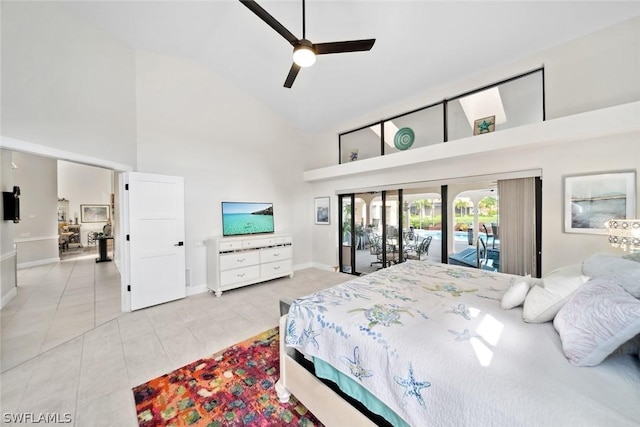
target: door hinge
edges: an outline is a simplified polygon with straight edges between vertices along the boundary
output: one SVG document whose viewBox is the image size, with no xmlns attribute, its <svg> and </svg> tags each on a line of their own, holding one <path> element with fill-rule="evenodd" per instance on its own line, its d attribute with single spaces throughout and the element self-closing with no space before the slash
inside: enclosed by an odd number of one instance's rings
<svg viewBox="0 0 640 427">
<path fill-rule="evenodd" d="M 127 291 L 130 292 L 131 290 L 131 285 L 128 285 L 127 287 Z"/>
<path fill-rule="evenodd" d="M 127 184 L 129 183 L 125 184 L 125 190 L 129 190 L 129 184 Z"/>
<path fill-rule="evenodd" d="M 130 236 L 128 233 L 126 236 L 126 241 L 129 241 L 130 240 Z"/>
</svg>

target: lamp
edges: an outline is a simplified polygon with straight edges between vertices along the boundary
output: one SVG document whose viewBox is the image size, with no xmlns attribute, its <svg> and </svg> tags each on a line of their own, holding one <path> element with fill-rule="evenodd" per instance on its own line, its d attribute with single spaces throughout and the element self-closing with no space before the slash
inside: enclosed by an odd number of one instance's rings
<svg viewBox="0 0 640 427">
<path fill-rule="evenodd" d="M 298 66 L 303 67 L 308 67 L 314 64 L 316 60 L 316 55 L 313 49 L 312 43 L 307 40 L 302 39 L 296 47 L 294 47 L 293 60 Z"/>
<path fill-rule="evenodd" d="M 609 241 L 612 246 L 616 247 L 620 247 L 625 251 L 629 250 L 631 252 L 640 251 L 640 219 L 612 219 L 607 222 L 607 226 L 609 230 Z"/>
</svg>

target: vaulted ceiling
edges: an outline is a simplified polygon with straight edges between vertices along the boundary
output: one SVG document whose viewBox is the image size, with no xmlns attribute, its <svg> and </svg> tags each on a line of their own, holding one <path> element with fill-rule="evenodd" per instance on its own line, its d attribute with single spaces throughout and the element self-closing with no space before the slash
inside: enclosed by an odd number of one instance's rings
<svg viewBox="0 0 640 427">
<path fill-rule="evenodd" d="M 636 1 L 530 1 L 343 1 L 307 0 L 306 5 L 306 36 L 314 42 L 377 38 L 372 51 L 320 56 L 314 66 L 302 70 L 291 89 L 284 88 L 283 83 L 291 65 L 292 46 L 237 0 L 212 1 L 86 1 L 61 3 L 72 12 L 92 22 L 136 48 L 190 59 L 202 64 L 278 112 L 303 130 L 321 130 L 377 109 L 389 103 L 410 97 L 416 93 L 476 74 L 480 71 L 498 66 L 633 17 L 640 15 L 640 4 Z M 260 5 L 298 37 L 302 36 L 302 2 L 298 0 L 283 1 L 257 0 Z"/>
</svg>

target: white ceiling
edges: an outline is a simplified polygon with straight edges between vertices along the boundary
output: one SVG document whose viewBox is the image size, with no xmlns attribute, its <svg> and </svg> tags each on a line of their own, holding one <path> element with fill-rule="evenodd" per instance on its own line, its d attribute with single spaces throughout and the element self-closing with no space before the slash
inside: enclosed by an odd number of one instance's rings
<svg viewBox="0 0 640 427">
<path fill-rule="evenodd" d="M 201 63 L 272 108 L 303 130 L 322 130 L 436 86 L 448 83 L 578 37 L 640 14 L 640 1 L 590 1 L 409 1 L 391 0 L 385 1 L 307 0 L 306 5 L 306 37 L 315 43 L 368 38 L 377 38 L 372 51 L 320 56 L 314 66 L 301 70 L 291 90 L 282 86 L 291 65 L 292 46 L 237 0 L 203 1 L 87 1 L 62 3 L 67 7 L 136 48 L 187 58 Z M 260 5 L 298 37 L 302 36 L 301 1 L 257 0 Z"/>
</svg>

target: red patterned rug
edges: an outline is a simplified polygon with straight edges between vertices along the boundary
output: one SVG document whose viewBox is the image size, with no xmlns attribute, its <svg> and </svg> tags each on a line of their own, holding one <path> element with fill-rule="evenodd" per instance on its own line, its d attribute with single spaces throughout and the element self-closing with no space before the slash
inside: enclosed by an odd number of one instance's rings
<svg viewBox="0 0 640 427">
<path fill-rule="evenodd" d="M 275 392 L 275 383 L 279 377 L 279 345 L 278 328 L 274 328 L 224 350 L 208 358 L 202 359 L 138 386 L 133 389 L 139 425 L 144 426 L 259 426 L 318 426 L 322 425 L 307 409 L 292 396 L 287 404 L 280 403 Z"/>
</svg>

